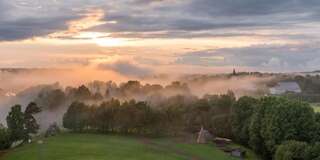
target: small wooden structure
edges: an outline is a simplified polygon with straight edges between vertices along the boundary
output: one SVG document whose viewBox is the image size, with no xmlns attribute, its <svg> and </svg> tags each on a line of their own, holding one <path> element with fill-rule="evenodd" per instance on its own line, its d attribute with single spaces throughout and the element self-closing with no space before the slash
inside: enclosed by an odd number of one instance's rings
<svg viewBox="0 0 320 160">
<path fill-rule="evenodd" d="M 214 138 L 213 142 L 215 143 L 217 147 L 224 147 L 232 143 L 232 140 L 225 138 L 215 137 L 217 138 Z"/>
</svg>

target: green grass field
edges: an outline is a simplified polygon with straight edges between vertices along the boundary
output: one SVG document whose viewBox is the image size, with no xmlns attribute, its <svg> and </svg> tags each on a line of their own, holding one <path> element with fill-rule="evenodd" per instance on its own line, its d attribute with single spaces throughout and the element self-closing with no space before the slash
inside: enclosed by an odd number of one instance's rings
<svg viewBox="0 0 320 160">
<path fill-rule="evenodd" d="M 191 144 L 179 142 L 169 139 L 153 139 L 134 137 L 107 135 L 83 134 L 73 134 L 65 133 L 52 138 L 45 139 L 43 144 L 34 143 L 25 145 L 10 151 L 3 156 L 2 156 L 1 160 L 210 160 L 214 159 L 219 160 L 237 160 L 237 158 L 233 158 L 214 147 L 214 145 L 206 144 L 208 145 Z M 256 159 L 252 153 L 248 159 Z"/>
<path fill-rule="evenodd" d="M 314 103 L 310 105 L 314 108 L 315 113 L 316 112 L 320 112 L 320 104 L 318 103 Z"/>
</svg>

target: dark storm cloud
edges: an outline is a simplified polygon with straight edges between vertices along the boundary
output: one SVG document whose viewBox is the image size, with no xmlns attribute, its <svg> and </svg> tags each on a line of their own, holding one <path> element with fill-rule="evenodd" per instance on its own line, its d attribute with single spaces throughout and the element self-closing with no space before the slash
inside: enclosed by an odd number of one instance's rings
<svg viewBox="0 0 320 160">
<path fill-rule="evenodd" d="M 320 59 L 318 55 L 320 55 L 320 47 L 315 44 L 293 45 L 260 45 L 248 47 L 236 48 L 227 48 L 215 50 L 209 50 L 193 52 L 184 54 L 176 59 L 175 63 L 180 64 L 194 65 L 207 66 L 233 66 L 250 67 L 255 69 L 264 70 L 292 71 L 303 70 L 314 70 L 320 67 Z M 223 59 L 218 59 L 215 57 L 223 57 Z"/>
</svg>

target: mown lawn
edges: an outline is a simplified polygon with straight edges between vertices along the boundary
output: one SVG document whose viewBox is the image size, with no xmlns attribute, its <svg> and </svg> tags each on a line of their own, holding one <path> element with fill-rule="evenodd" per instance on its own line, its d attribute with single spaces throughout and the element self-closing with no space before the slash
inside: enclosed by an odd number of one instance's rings
<svg viewBox="0 0 320 160">
<path fill-rule="evenodd" d="M 25 145 L 9 152 L 2 157 L 2 160 L 210 160 L 214 159 L 219 160 L 238 160 L 234 158 L 217 149 L 212 144 L 204 145 L 183 143 L 168 139 L 154 139 L 134 137 L 107 135 L 83 134 L 75 134 L 65 133 L 52 138 L 45 139 L 43 144 L 34 143 Z M 255 159 L 251 157 L 250 159 Z"/>
</svg>

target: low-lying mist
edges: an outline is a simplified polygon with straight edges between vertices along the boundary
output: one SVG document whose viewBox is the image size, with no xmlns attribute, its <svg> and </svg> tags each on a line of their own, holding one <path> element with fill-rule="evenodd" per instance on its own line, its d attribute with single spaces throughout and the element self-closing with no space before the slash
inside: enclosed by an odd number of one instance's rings
<svg viewBox="0 0 320 160">
<path fill-rule="evenodd" d="M 149 101 L 154 104 L 160 102 L 161 98 L 184 94 L 187 95 L 201 97 L 207 94 L 223 94 L 229 91 L 233 91 L 237 97 L 245 95 L 252 95 L 257 96 L 266 94 L 269 91 L 265 84 L 272 79 L 272 76 L 242 75 L 237 76 L 232 74 L 216 75 L 161 75 L 129 76 L 110 70 L 106 70 L 86 68 L 80 68 L 76 69 L 25 69 L 3 70 L 0 73 L 0 123 L 5 124 L 5 119 L 10 107 L 16 104 L 21 104 L 23 108 L 32 101 L 40 102 L 40 106 L 44 108 L 41 113 L 37 115 L 42 130 L 54 122 L 61 124 L 62 117 L 68 106 L 77 98 L 67 98 L 61 103 L 52 103 L 53 107 L 45 106 L 52 101 L 58 101 L 56 91 L 59 90 L 67 97 L 71 95 L 70 91 L 75 91 L 79 90 L 79 86 L 84 85 L 94 94 L 99 93 L 98 98 L 94 100 L 86 101 L 86 103 L 100 103 L 104 100 L 109 99 L 112 97 L 125 100 L 134 99 L 144 101 Z M 51 96 L 54 98 L 49 103 L 48 97 L 43 98 L 43 94 Z M 137 90 L 136 86 L 143 86 L 143 89 Z M 136 80 L 131 83 L 126 82 L 130 80 Z M 54 91 L 54 95 L 48 94 Z M 46 102 L 42 102 L 44 98 Z"/>
</svg>

